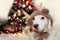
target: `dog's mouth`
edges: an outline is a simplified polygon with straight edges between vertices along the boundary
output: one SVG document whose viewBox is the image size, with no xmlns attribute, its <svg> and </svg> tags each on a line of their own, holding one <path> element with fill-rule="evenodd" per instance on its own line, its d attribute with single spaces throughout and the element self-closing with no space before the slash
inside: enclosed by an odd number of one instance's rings
<svg viewBox="0 0 60 40">
<path fill-rule="evenodd" d="M 33 30 L 34 32 L 39 33 L 40 32 L 38 27 L 36 26 L 37 27 L 33 26 Z"/>
<path fill-rule="evenodd" d="M 33 27 L 33 31 L 38 33 L 42 31 L 45 31 L 40 29 L 39 30 L 39 25 L 38 24 L 34 24 Z"/>
</svg>

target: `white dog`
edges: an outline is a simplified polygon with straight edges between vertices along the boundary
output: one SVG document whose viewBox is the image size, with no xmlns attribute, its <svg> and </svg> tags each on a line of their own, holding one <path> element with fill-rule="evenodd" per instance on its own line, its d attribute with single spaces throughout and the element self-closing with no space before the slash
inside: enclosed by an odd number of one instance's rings
<svg viewBox="0 0 60 40">
<path fill-rule="evenodd" d="M 51 29 L 53 24 L 53 20 L 49 13 L 49 10 L 48 9 L 44 9 L 44 7 L 40 13 L 40 11 L 36 11 L 31 14 L 31 16 L 27 21 L 27 22 L 30 27 L 35 33 L 34 34 L 35 39 L 36 37 L 36 40 L 42 40 L 47 39 L 50 33 L 49 33 Z"/>
</svg>

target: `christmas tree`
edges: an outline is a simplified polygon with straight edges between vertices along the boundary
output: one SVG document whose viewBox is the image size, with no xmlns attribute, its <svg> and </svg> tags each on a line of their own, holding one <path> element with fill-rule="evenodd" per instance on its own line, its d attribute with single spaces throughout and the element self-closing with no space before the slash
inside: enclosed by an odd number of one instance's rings
<svg viewBox="0 0 60 40">
<path fill-rule="evenodd" d="M 9 13 L 8 14 L 8 18 L 9 18 L 5 23 L 1 23 L 3 24 L 1 25 L 0 26 L 4 26 L 1 28 L 3 28 L 2 31 L 4 33 L 15 33 L 20 32 L 21 34 L 23 30 L 26 26 L 27 25 L 26 20 L 28 17 L 28 15 L 29 17 L 34 10 L 33 8 L 34 6 L 32 0 L 14 0 L 14 1 L 11 8 L 10 9 Z M 25 13 L 24 14 L 24 12 L 25 12 Z"/>
</svg>

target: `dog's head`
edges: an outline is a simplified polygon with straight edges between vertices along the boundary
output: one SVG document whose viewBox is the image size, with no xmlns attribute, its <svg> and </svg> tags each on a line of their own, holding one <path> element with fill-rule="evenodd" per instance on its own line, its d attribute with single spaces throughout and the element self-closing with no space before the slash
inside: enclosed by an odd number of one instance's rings
<svg viewBox="0 0 60 40">
<path fill-rule="evenodd" d="M 27 21 L 28 25 L 34 30 L 39 31 L 43 31 L 49 26 L 47 25 L 51 26 L 52 26 L 53 22 L 52 18 L 49 13 L 49 10 L 48 9 L 44 9 L 40 12 L 41 11 L 36 11 L 31 14 L 31 16 Z M 49 24 L 50 22 L 50 25 Z"/>
</svg>

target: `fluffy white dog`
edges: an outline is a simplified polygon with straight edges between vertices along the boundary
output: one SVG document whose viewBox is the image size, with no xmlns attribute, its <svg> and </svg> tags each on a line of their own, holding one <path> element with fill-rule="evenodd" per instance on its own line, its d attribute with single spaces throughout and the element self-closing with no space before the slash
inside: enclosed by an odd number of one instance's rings
<svg viewBox="0 0 60 40">
<path fill-rule="evenodd" d="M 53 20 L 49 13 L 49 10 L 47 9 L 42 9 L 41 13 L 40 11 L 36 11 L 31 14 L 31 16 L 27 21 L 28 24 L 33 31 L 34 32 L 36 33 L 34 33 L 35 35 L 36 40 L 42 40 L 46 39 L 47 40 L 48 37 L 50 33 L 49 33 L 51 29 L 53 24 Z"/>
</svg>

